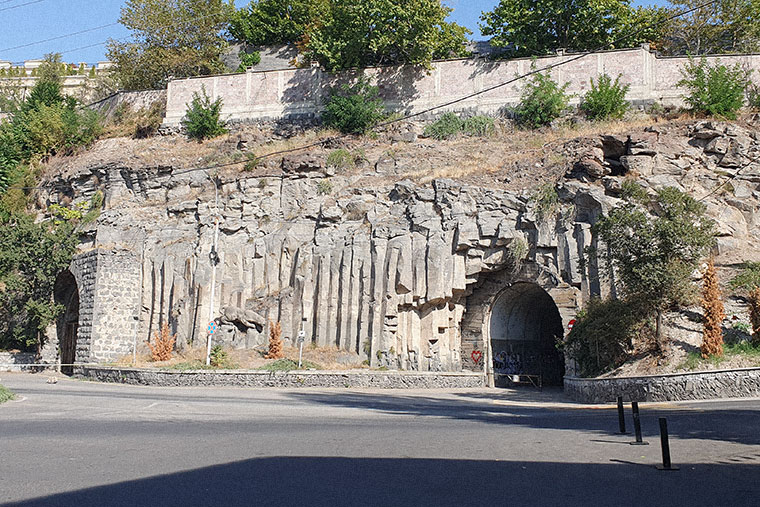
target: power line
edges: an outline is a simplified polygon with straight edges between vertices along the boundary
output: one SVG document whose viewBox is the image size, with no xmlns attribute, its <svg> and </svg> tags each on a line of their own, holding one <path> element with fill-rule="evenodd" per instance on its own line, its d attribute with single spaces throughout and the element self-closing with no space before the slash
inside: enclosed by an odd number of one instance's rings
<svg viewBox="0 0 760 507">
<path fill-rule="evenodd" d="M 4 52 L 28 47 L 44 43 L 62 39 L 82 34 L 91 32 L 112 26 L 119 24 L 118 22 L 114 22 L 107 24 L 62 35 L 53 37 L 46 39 L 28 43 L 11 47 L 0 49 L 0 52 Z"/>
<path fill-rule="evenodd" d="M 44 1 L 46 0 L 33 0 L 20 4 L 3 8 L 0 8 L 0 12 L 14 9 L 33 4 L 39 3 Z"/>
</svg>

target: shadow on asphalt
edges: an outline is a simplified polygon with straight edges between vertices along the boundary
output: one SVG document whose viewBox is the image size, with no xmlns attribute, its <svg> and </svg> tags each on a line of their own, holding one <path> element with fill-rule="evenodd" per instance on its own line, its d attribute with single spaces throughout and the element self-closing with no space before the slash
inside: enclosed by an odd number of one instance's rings
<svg viewBox="0 0 760 507">
<path fill-rule="evenodd" d="M 344 393 L 321 393 L 305 391 L 294 391 L 287 394 L 295 400 L 329 405 L 363 409 L 385 413 L 426 417 L 437 417 L 507 425 L 519 425 L 533 428 L 578 430 L 606 434 L 615 433 L 618 429 L 617 411 L 613 410 L 596 410 L 577 405 L 568 404 L 567 408 L 528 406 L 517 404 L 483 404 L 493 396 L 468 393 L 456 394 L 454 399 L 416 396 Z M 667 417 L 670 437 L 717 440 L 752 445 L 760 445 L 760 433 L 756 429 L 760 414 L 760 407 L 757 403 L 746 409 L 723 409 L 702 405 L 697 409 L 650 407 L 640 404 L 643 435 L 658 439 L 659 433 L 658 417 Z M 631 431 L 633 427 L 630 409 L 626 408 L 627 428 Z M 503 401 L 515 400 L 506 396 Z"/>
<path fill-rule="evenodd" d="M 661 472 L 652 467 L 630 464 L 593 464 L 542 462 L 513 462 L 431 459 L 330 458 L 324 457 L 274 457 L 248 460 L 47 496 L 7 505 L 44 507 L 51 506 L 101 507 L 142 506 L 413 506 L 529 506 L 660 505 L 675 506 L 730 505 L 734 507 L 757 505 L 760 483 L 750 480 L 757 468 L 746 465 L 682 465 L 678 472 Z"/>
</svg>

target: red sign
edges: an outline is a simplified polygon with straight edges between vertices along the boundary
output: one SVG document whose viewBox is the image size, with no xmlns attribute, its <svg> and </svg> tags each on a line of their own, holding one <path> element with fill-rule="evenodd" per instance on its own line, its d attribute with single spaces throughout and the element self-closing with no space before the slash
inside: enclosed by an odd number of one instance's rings
<svg viewBox="0 0 760 507">
<path fill-rule="evenodd" d="M 482 358 L 482 351 L 476 350 L 475 350 L 471 353 L 471 357 L 473 361 L 477 364 L 479 363 Z"/>
<path fill-rule="evenodd" d="M 569 321 L 568 325 L 568 329 L 572 330 L 573 326 L 575 325 L 576 321 L 577 320 L 573 319 Z"/>
</svg>

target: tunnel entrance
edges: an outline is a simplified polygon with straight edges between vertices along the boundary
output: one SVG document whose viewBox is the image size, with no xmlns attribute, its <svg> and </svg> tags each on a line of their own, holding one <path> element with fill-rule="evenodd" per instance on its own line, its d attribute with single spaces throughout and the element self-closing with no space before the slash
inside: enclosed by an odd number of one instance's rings
<svg viewBox="0 0 760 507">
<path fill-rule="evenodd" d="M 563 338 L 563 327 L 560 313 L 552 297 L 536 283 L 520 282 L 507 287 L 497 299 L 492 308 L 490 319 L 490 344 L 492 349 L 493 367 L 496 385 L 501 386 L 509 385 L 516 375 L 540 376 L 543 385 L 561 385 L 564 374 L 564 358 L 562 352 L 557 349 L 556 343 Z"/>
<path fill-rule="evenodd" d="M 58 276 L 54 290 L 54 298 L 57 304 L 61 304 L 64 308 L 56 323 L 57 336 L 59 347 L 59 357 L 61 365 L 72 365 L 76 359 L 76 351 L 79 317 L 79 292 L 75 277 L 67 270 Z M 62 373 L 73 374 L 73 366 L 61 366 Z"/>
</svg>

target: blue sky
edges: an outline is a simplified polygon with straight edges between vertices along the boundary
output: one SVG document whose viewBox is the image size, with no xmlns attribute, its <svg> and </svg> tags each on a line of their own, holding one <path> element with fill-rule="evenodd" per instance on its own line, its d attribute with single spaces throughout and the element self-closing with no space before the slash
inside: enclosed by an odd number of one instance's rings
<svg viewBox="0 0 760 507">
<path fill-rule="evenodd" d="M 109 38 L 119 39 L 128 37 L 128 31 L 117 24 L 73 36 L 16 49 L 10 48 L 106 25 L 116 23 L 124 0 L 2 0 L 0 4 L 0 25 L 4 26 L 0 33 L 0 60 L 16 62 L 39 58 L 49 52 L 62 52 L 64 61 L 94 63 L 105 59 L 105 41 Z M 479 31 L 477 25 L 481 11 L 493 9 L 499 0 L 443 0 L 454 9 L 451 19 L 471 29 L 477 38 Z M 665 0 L 634 0 L 635 6 L 655 3 L 662 4 Z M 238 6 L 247 4 L 246 0 L 235 0 Z"/>
</svg>

